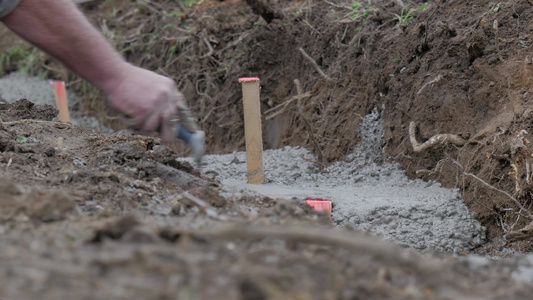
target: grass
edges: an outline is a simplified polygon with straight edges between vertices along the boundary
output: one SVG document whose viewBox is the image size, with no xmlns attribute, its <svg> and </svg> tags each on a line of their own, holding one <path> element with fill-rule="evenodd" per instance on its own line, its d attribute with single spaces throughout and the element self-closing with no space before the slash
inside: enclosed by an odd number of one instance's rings
<svg viewBox="0 0 533 300">
<path fill-rule="evenodd" d="M 405 5 L 402 9 L 400 13 L 400 15 L 396 14 L 395 15 L 401 25 L 403 25 L 414 19 L 413 13 L 424 9 L 428 6 L 427 2 L 422 5 L 418 7 L 414 8 L 408 8 L 412 5 L 409 4 Z"/>
<path fill-rule="evenodd" d="M 28 74 L 35 70 L 39 64 L 39 62 L 43 60 L 43 54 L 35 49 L 25 49 L 19 46 L 14 47 L 10 48 L 4 53 L 0 53 L 0 76 L 5 75 L 6 71 L 11 70 L 17 70 L 25 74 Z"/>
<path fill-rule="evenodd" d="M 184 14 L 184 13 L 175 9 L 168 11 L 163 11 L 163 20 L 165 20 L 170 17 L 171 18 L 179 18 L 183 16 Z"/>
<path fill-rule="evenodd" d="M 352 7 L 352 11 L 350 15 L 350 18 L 355 21 L 356 20 L 362 18 L 367 18 L 372 11 L 373 13 L 374 9 L 369 5 L 364 5 L 361 3 L 357 1 L 353 1 Z"/>
<path fill-rule="evenodd" d="M 186 8 L 190 8 L 198 2 L 200 1 L 194 0 L 182 0 L 182 1 Z"/>
<path fill-rule="evenodd" d="M 16 138 L 16 142 L 19 143 L 23 143 L 27 142 L 27 138 L 24 136 L 19 136 Z"/>
</svg>

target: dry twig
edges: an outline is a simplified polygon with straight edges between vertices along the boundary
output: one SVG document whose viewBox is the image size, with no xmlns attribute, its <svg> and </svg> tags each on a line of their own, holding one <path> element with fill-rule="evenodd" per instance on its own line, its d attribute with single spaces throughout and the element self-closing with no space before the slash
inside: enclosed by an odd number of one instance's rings
<svg viewBox="0 0 533 300">
<path fill-rule="evenodd" d="M 437 77 L 430 81 L 424 84 L 419 90 L 416 94 L 418 95 L 419 94 L 429 85 L 435 83 L 436 83 L 443 79 L 443 77 L 442 75 L 438 75 Z"/>
<path fill-rule="evenodd" d="M 308 55 L 303 48 L 299 47 L 301 48 L 298 49 L 305 58 L 314 66 L 317 71 L 322 77 L 328 81 L 334 81 L 334 80 L 324 73 L 313 58 Z"/>
<path fill-rule="evenodd" d="M 512 242 L 531 239 L 533 236 L 533 221 L 523 228 L 519 230 L 509 232 L 505 234 L 505 238 L 507 242 Z"/>
<path fill-rule="evenodd" d="M 491 185 L 482 179 L 475 175 L 471 173 L 465 172 L 461 164 L 454 160 L 451 161 L 460 168 L 463 173 L 463 175 L 468 176 L 473 178 L 479 182 L 483 185 L 488 188 L 504 195 L 519 207 L 521 211 L 525 211 L 526 214 L 529 219 L 533 220 L 533 216 L 517 199 L 508 193 Z"/>
<path fill-rule="evenodd" d="M 204 38 L 203 36 L 203 40 L 206 45 L 208 48 L 208 52 L 200 57 L 200 59 L 206 58 L 207 57 L 211 57 L 214 51 L 214 50 L 210 43 L 205 36 Z"/>
<path fill-rule="evenodd" d="M 277 116 L 283 113 L 288 108 L 289 104 L 296 100 L 309 97 L 311 96 L 311 93 L 307 92 L 301 95 L 297 95 L 292 97 L 286 101 L 280 104 L 265 111 L 265 114 L 268 114 L 276 110 L 281 107 L 281 110 L 278 111 L 266 117 L 265 119 L 268 120 L 272 119 Z"/>
<path fill-rule="evenodd" d="M 216 219 L 222 221 L 227 221 L 227 217 L 219 215 L 216 211 L 211 205 L 204 201 L 194 196 L 187 192 L 185 192 L 181 194 L 182 198 L 197 206 L 201 209 L 205 211 L 206 215 L 214 219 Z"/>
<path fill-rule="evenodd" d="M 321 164 L 323 161 L 323 155 L 320 146 L 315 138 L 313 131 L 312 123 L 308 120 L 303 111 L 301 103 L 301 95 L 303 95 L 301 85 L 299 80 L 295 78 L 294 83 L 296 85 L 298 96 L 298 102 L 297 104 L 299 113 L 306 126 L 308 133 L 316 151 L 318 160 Z M 322 171 L 324 166 L 320 165 L 319 166 L 320 171 Z"/>
<path fill-rule="evenodd" d="M 302 159 L 308 162 L 309 162 L 319 165 L 322 169 L 327 167 L 327 165 L 318 161 L 313 160 L 306 158 L 302 156 L 301 157 Z"/>
</svg>

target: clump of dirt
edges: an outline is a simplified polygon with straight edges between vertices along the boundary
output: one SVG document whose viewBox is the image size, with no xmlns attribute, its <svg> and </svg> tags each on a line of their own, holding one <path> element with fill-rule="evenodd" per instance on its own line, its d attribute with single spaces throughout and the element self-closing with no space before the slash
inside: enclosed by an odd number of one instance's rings
<svg viewBox="0 0 533 300">
<path fill-rule="evenodd" d="M 8 104 L 7 102 L 0 98 L 0 117 L 3 122 L 12 121 L 10 120 L 29 119 L 50 121 L 57 117 L 58 113 L 57 109 L 50 105 L 36 105 L 32 102 L 27 99 L 21 99 L 13 103 L 13 105 Z"/>
</svg>

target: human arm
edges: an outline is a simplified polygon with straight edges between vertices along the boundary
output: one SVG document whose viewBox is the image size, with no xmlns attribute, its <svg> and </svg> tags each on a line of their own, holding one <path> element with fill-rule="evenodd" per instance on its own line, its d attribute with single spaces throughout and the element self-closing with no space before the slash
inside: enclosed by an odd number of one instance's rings
<svg viewBox="0 0 533 300">
<path fill-rule="evenodd" d="M 71 0 L 20 0 L 18 6 L 10 13 L 0 20 L 10 29 L 28 41 L 59 60 L 72 70 L 108 95 L 112 105 L 120 111 L 131 118 L 128 124 L 130 128 L 146 133 L 160 129 L 163 142 L 171 142 L 175 137 L 175 130 L 167 121 L 169 117 L 175 115 L 178 105 L 186 105 L 183 96 L 177 89 L 173 80 L 144 69 L 136 67 L 126 62 L 87 19 Z"/>
</svg>

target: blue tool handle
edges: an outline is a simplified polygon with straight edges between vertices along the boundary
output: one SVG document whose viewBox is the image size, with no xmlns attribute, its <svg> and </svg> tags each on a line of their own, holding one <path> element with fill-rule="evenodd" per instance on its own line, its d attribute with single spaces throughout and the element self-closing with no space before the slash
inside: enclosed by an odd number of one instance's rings
<svg viewBox="0 0 533 300">
<path fill-rule="evenodd" d="M 191 137 L 192 139 L 193 133 L 188 131 L 185 127 L 180 125 L 178 131 L 178 139 L 185 141 L 188 145 L 190 142 Z"/>
</svg>

